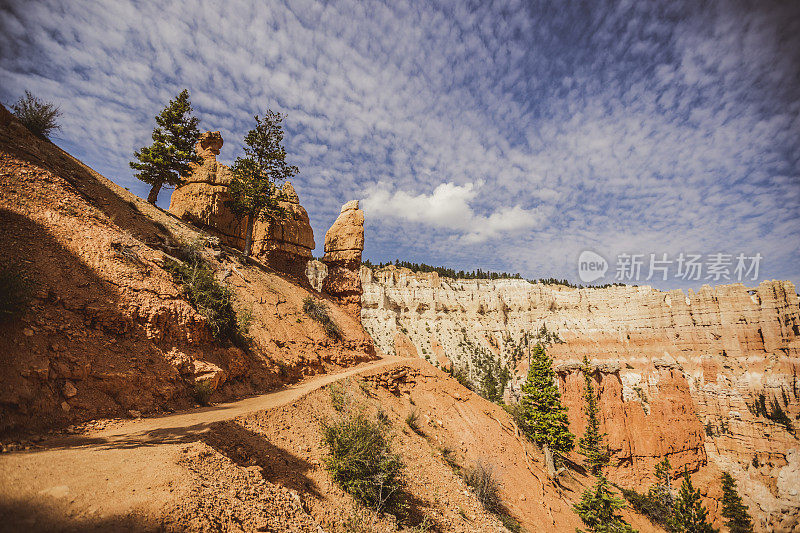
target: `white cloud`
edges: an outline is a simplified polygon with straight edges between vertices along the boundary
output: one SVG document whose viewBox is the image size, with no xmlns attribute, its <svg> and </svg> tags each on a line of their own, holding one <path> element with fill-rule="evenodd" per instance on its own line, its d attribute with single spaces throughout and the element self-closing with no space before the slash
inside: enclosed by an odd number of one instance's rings
<svg viewBox="0 0 800 533">
<path fill-rule="evenodd" d="M 401 190 L 392 192 L 391 187 L 384 184 L 374 187 L 362 201 L 362 207 L 369 216 L 376 219 L 393 218 L 413 222 L 418 222 L 436 228 L 442 228 L 455 231 L 462 236 L 464 242 L 471 244 L 479 243 L 503 233 L 507 233 L 535 227 L 541 222 L 540 210 L 534 209 L 524 209 L 518 205 L 511 207 L 501 207 L 486 216 L 475 213 L 471 204 L 478 194 L 482 183 L 475 187 L 471 182 L 460 186 L 453 183 L 444 183 L 437 186 L 430 195 L 420 194 L 415 196 Z"/>
</svg>

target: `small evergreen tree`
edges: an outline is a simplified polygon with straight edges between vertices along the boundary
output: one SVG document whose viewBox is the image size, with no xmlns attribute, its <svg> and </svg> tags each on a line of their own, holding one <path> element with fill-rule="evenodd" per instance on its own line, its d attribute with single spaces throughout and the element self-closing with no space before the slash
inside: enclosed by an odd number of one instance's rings
<svg viewBox="0 0 800 533">
<path fill-rule="evenodd" d="M 189 173 L 191 169 L 190 163 L 199 163 L 202 159 L 195 153 L 195 145 L 199 138 L 198 118 L 191 116 L 192 110 L 188 92 L 185 88 L 175 99 L 169 101 L 168 105 L 155 117 L 156 125 L 152 134 L 153 143 L 134 152 L 134 156 L 138 161 L 129 162 L 132 169 L 137 171 L 135 177 L 152 186 L 147 199 L 149 203 L 155 204 L 159 193 L 164 184 L 176 186 L 181 185 L 181 176 Z"/>
<path fill-rule="evenodd" d="M 523 421 L 522 429 L 531 440 L 544 448 L 546 456 L 550 453 L 557 455 L 568 453 L 574 446 L 574 435 L 570 432 L 566 409 L 561 402 L 561 396 L 556 383 L 556 376 L 552 366 L 552 361 L 546 353 L 542 345 L 537 343 L 532 352 L 531 361 L 526 382 L 522 390 L 521 404 Z"/>
<path fill-rule="evenodd" d="M 702 505 L 699 490 L 694 488 L 688 471 L 684 468 L 684 479 L 677 497 L 674 502 L 673 513 L 668 523 L 668 529 L 671 531 L 685 533 L 716 533 L 716 531 L 707 521 L 707 509 Z"/>
<path fill-rule="evenodd" d="M 278 203 L 281 198 L 281 191 L 274 183 L 288 179 L 297 174 L 298 168 L 285 162 L 286 151 L 282 145 L 284 134 L 281 124 L 284 116 L 269 109 L 263 119 L 255 115 L 256 127 L 245 136 L 245 157 L 238 157 L 231 168 L 234 178 L 229 187 L 228 194 L 230 199 L 228 204 L 236 217 L 246 219 L 246 228 L 244 254 L 248 257 L 251 252 L 253 227 L 256 219 L 279 218 L 285 215 Z"/>
<path fill-rule="evenodd" d="M 727 520 L 725 524 L 729 529 L 731 533 L 753 533 L 754 530 L 750 515 L 747 511 L 748 507 L 744 505 L 740 496 L 736 488 L 736 484 L 732 476 L 726 472 L 722 473 L 722 480 L 723 498 L 722 503 L 723 507 L 722 514 Z"/>
<path fill-rule="evenodd" d="M 674 500 L 671 488 L 671 479 L 670 475 L 671 467 L 669 460 L 665 457 L 661 462 L 657 464 L 655 469 L 656 483 L 651 486 L 648 493 L 648 497 L 651 503 L 651 516 L 661 523 L 668 521 L 671 514 L 673 512 Z"/>
<path fill-rule="evenodd" d="M 603 442 L 605 434 L 600 432 L 600 426 L 597 414 L 598 410 L 593 381 L 593 372 L 587 356 L 584 354 L 582 369 L 585 381 L 584 392 L 585 406 L 587 418 L 587 426 L 584 434 L 579 440 L 579 452 L 586 457 L 585 464 L 593 475 L 599 475 L 604 467 L 609 461 L 609 451 Z"/>
<path fill-rule="evenodd" d="M 657 464 L 655 470 L 655 475 L 657 480 L 656 484 L 665 487 L 667 492 L 671 492 L 671 480 L 670 475 L 671 465 L 668 458 L 666 456 L 662 461 Z"/>
<path fill-rule="evenodd" d="M 636 533 L 625 521 L 617 512 L 618 510 L 626 507 L 622 499 L 616 497 L 610 492 L 608 482 L 602 474 L 597 477 L 595 487 L 584 491 L 581 501 L 573 507 L 575 511 L 583 521 L 589 532 L 606 533 Z"/>
<path fill-rule="evenodd" d="M 646 494 L 641 494 L 631 489 L 621 489 L 623 495 L 637 512 L 646 516 L 653 522 L 666 527 L 673 514 L 673 498 L 670 486 L 670 471 L 671 467 L 669 460 L 666 458 L 656 465 L 655 472 L 657 479 Z"/>
<path fill-rule="evenodd" d="M 60 108 L 51 103 L 42 101 L 34 96 L 26 89 L 25 96 L 20 98 L 16 103 L 11 106 L 14 115 L 35 135 L 44 139 L 48 139 L 51 131 L 61 129 L 56 119 L 62 114 Z"/>
</svg>

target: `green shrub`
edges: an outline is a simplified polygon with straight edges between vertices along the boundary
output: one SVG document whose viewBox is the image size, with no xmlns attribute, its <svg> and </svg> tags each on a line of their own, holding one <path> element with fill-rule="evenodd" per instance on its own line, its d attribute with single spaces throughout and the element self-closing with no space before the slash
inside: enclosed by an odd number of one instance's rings
<svg viewBox="0 0 800 533">
<path fill-rule="evenodd" d="M 419 423 L 419 414 L 417 408 L 412 408 L 407 415 L 405 419 L 406 424 L 412 429 L 415 433 L 420 434 L 422 433 Z"/>
<path fill-rule="evenodd" d="M 482 460 L 478 460 L 473 467 L 466 470 L 464 474 L 464 479 L 468 486 L 472 488 L 475 494 L 486 510 L 494 513 L 498 513 L 502 510 L 501 501 L 499 493 L 499 484 L 491 465 L 486 464 Z"/>
<path fill-rule="evenodd" d="M 504 513 L 498 515 L 504 527 L 513 533 L 524 533 L 524 530 L 521 525 L 516 519 L 509 515 Z"/>
<path fill-rule="evenodd" d="M 202 406 L 206 406 L 210 405 L 210 398 L 214 391 L 213 387 L 211 385 L 210 381 L 206 380 L 202 381 L 197 381 L 193 384 L 192 391 L 192 396 L 197 403 Z"/>
<path fill-rule="evenodd" d="M 171 274 L 174 280 L 181 285 L 188 300 L 200 314 L 206 318 L 214 336 L 219 339 L 226 339 L 240 346 L 245 343 L 250 320 L 246 312 L 239 318 L 232 305 L 233 297 L 231 290 L 216 280 L 212 267 L 208 266 L 194 247 L 183 250 L 185 260 L 181 262 L 170 259 L 166 259 L 164 263 L 164 269 Z"/>
<path fill-rule="evenodd" d="M 334 339 L 338 340 L 342 338 L 342 331 L 329 315 L 329 310 L 327 304 L 322 300 L 317 299 L 311 296 L 307 296 L 303 302 L 303 311 L 310 317 L 320 323 L 328 336 Z"/>
<path fill-rule="evenodd" d="M 517 402 L 509 404 L 502 405 L 502 407 L 506 412 L 510 414 L 514 422 L 519 428 L 522 431 L 524 431 L 526 424 L 524 413 L 521 405 Z"/>
<path fill-rule="evenodd" d="M 237 326 L 237 332 L 240 337 L 249 338 L 249 329 L 253 322 L 253 314 L 252 307 L 248 308 L 241 308 L 236 312 Z"/>
<path fill-rule="evenodd" d="M 16 103 L 11 106 L 14 115 L 35 135 L 42 138 L 47 139 L 52 131 L 60 129 L 57 119 L 62 114 L 60 108 L 51 103 L 40 100 L 26 90 L 25 96 L 20 98 Z"/>
<path fill-rule="evenodd" d="M 344 411 L 347 405 L 347 391 L 345 385 L 341 382 L 335 382 L 328 386 L 332 406 L 333 406 L 335 410 L 340 412 Z"/>
<path fill-rule="evenodd" d="M 379 423 L 387 427 L 391 425 L 391 420 L 387 414 L 382 410 L 379 410 L 376 415 L 376 417 Z"/>
<path fill-rule="evenodd" d="M 13 264 L 0 267 L 0 322 L 4 322 L 12 319 L 20 315 L 26 311 L 29 304 L 31 292 L 31 285 L 29 280 L 19 265 Z"/>
<path fill-rule="evenodd" d="M 456 379 L 461 385 L 469 390 L 473 390 L 473 386 L 469 379 L 468 374 L 468 370 L 462 366 L 458 366 L 453 369 L 451 376 Z"/>
<path fill-rule="evenodd" d="M 337 525 L 335 531 L 338 533 L 373 533 L 373 525 L 376 517 L 370 517 L 368 512 L 362 507 L 356 505 L 345 515 Z"/>
<path fill-rule="evenodd" d="M 399 455 L 392 453 L 388 426 L 359 412 L 322 425 L 323 442 L 328 452 L 324 462 L 334 481 L 357 500 L 379 512 L 399 513 L 405 511 L 401 495 L 402 491 L 401 473 L 404 466 Z"/>
<path fill-rule="evenodd" d="M 454 472 L 459 472 L 460 468 L 457 463 L 455 457 L 455 452 L 450 447 L 446 446 L 442 446 L 437 448 L 440 454 L 443 459 Z"/>
</svg>

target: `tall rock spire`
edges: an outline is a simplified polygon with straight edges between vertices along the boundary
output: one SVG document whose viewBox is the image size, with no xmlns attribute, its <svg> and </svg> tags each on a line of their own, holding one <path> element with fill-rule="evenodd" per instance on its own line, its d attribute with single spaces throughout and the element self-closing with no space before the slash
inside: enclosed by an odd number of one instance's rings
<svg viewBox="0 0 800 533">
<path fill-rule="evenodd" d="M 328 273 L 322 284 L 322 292 L 333 296 L 339 305 L 345 309 L 350 315 L 360 321 L 362 287 L 360 276 L 361 259 L 364 246 L 364 213 L 359 208 L 358 200 L 353 200 L 343 206 L 338 217 L 326 234 L 325 241 L 325 254 L 321 261 L 328 267 Z"/>
</svg>

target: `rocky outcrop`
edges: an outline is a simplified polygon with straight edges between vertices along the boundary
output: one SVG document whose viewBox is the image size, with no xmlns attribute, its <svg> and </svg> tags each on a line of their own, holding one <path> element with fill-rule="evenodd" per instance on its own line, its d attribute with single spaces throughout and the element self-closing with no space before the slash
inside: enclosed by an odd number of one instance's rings
<svg viewBox="0 0 800 533">
<path fill-rule="evenodd" d="M 202 135 L 196 145 L 196 151 L 202 158 L 201 164 L 192 164 L 192 172 L 184 178 L 184 183 L 172 193 L 169 210 L 173 214 L 219 236 L 224 244 L 236 246 L 245 225 L 235 217 L 226 205 L 228 199 L 227 190 L 233 176 L 229 168 L 215 160 L 224 142 L 219 132 L 207 132 Z"/>
<path fill-rule="evenodd" d="M 199 165 L 193 165 L 191 174 L 185 177 L 185 182 L 172 193 L 169 211 L 179 217 L 209 231 L 219 237 L 224 244 L 240 249 L 244 248 L 246 225 L 244 221 L 236 218 L 227 206 L 229 185 L 233 177 L 229 167 L 215 160 L 224 142 L 219 132 L 205 132 L 196 145 L 196 150 L 203 160 Z M 315 245 L 313 233 L 307 212 L 300 204 L 297 193 L 289 181 L 282 186 L 283 200 L 278 203 L 287 215 L 281 220 L 259 220 L 254 224 L 252 255 L 276 270 L 290 275 L 305 284 L 306 264 L 311 257 Z"/>
<path fill-rule="evenodd" d="M 664 457 L 668 457 L 675 471 L 682 471 L 684 467 L 696 472 L 707 460 L 704 445 L 703 427 L 696 415 L 688 383 L 682 371 L 676 368 L 663 367 L 655 369 L 647 383 L 637 389 L 636 398 L 626 397 L 619 365 L 605 363 L 594 363 L 593 379 L 598 400 L 598 413 L 613 460 L 614 478 L 618 481 L 634 486 L 642 483 Z M 562 400 L 568 411 L 572 431 L 577 435 L 582 435 L 586 426 L 583 391 L 584 378 L 578 364 L 559 365 L 557 370 L 563 395 Z"/>
<path fill-rule="evenodd" d="M 409 353 L 409 340 L 421 356 L 428 355 L 437 364 L 441 351 L 456 368 L 469 367 L 478 349 L 498 354 L 504 363 L 516 360 L 517 387 L 526 370 L 526 358 L 518 355 L 524 332 L 536 333 L 544 325 L 565 341 L 551 345 L 548 352 L 554 357 L 575 433 L 582 430 L 580 410 L 582 383 L 577 363 L 585 353 L 600 368 L 595 377 L 602 392 L 603 427 L 611 439 L 616 468 L 611 476 L 622 483 L 648 484 L 654 463 L 666 454 L 674 464 L 697 468 L 706 463 L 733 472 L 741 486 L 750 487 L 746 501 L 760 518 L 762 528 L 797 527 L 785 524 L 786 515 L 799 515 L 800 494 L 784 480 L 795 479 L 800 441 L 787 427 L 755 411 L 754 403 L 763 393 L 768 412 L 777 404 L 794 426 L 800 425 L 800 315 L 795 285 L 784 281 L 766 281 L 751 289 L 740 284 L 663 292 L 647 287 L 613 287 L 602 289 L 576 289 L 554 285 L 532 284 L 523 280 L 456 280 L 390 267 L 379 270 L 362 269 L 362 323 L 381 349 L 389 353 Z"/>
<path fill-rule="evenodd" d="M 343 207 L 338 217 L 326 234 L 325 241 L 325 254 L 321 261 L 326 265 L 327 273 L 322 282 L 321 286 L 322 292 L 332 296 L 336 301 L 354 317 L 360 317 L 362 288 L 360 273 L 361 263 L 361 256 L 364 245 L 364 214 L 359 208 L 358 200 L 347 202 Z"/>
<path fill-rule="evenodd" d="M 312 256 L 312 252 L 315 247 L 314 237 L 307 211 L 299 204 L 299 199 L 291 183 L 286 181 L 281 190 L 285 199 L 278 204 L 287 215 L 280 221 L 271 220 L 259 221 L 255 224 L 253 233 L 253 255 L 275 269 L 288 274 L 299 281 L 306 282 L 306 265 Z M 244 246 L 244 237 L 242 236 L 237 244 Z"/>
</svg>

